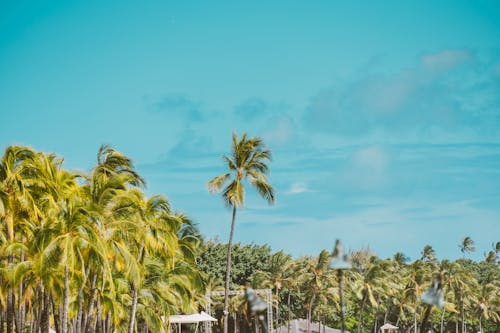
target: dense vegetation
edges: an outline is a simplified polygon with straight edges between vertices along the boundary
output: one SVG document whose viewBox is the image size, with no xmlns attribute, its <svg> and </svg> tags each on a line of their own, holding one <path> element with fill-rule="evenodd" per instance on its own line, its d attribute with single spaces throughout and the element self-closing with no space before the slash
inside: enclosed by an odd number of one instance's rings
<svg viewBox="0 0 500 333">
<path fill-rule="evenodd" d="M 62 159 L 52 154 L 44 154 L 25 147 L 11 146 L 6 149 L 0 162 L 0 332 L 14 333 L 35 332 L 49 333 L 49 324 L 59 333 L 76 332 L 161 332 L 167 329 L 162 317 L 174 313 L 196 311 L 204 294 L 202 280 L 195 262 L 200 246 L 198 232 L 186 216 L 174 212 L 166 198 L 160 195 L 147 198 L 142 191 L 144 180 L 136 172 L 129 158 L 105 145 L 98 152 L 96 166 L 88 173 L 77 174 L 64 169 Z"/>
<path fill-rule="evenodd" d="M 344 296 L 346 300 L 347 329 L 352 332 L 375 332 L 385 321 L 399 326 L 402 332 L 414 332 L 416 323 L 418 332 L 427 306 L 420 301 L 420 296 L 431 284 L 433 275 L 442 272 L 444 277 L 445 305 L 443 309 L 431 308 L 430 321 L 427 327 L 435 332 L 462 332 L 462 328 L 470 332 L 500 332 L 500 271 L 497 258 L 500 251 L 500 242 L 495 249 L 491 250 L 483 261 L 477 262 L 463 258 L 453 261 L 446 260 L 438 261 L 430 244 L 424 247 L 421 258 L 410 263 L 403 253 L 397 253 L 391 258 L 381 259 L 369 250 L 350 251 L 349 255 L 353 264 L 353 269 L 345 272 Z M 335 272 L 329 266 L 331 253 L 325 249 L 316 257 L 303 257 L 295 259 L 281 251 L 275 253 L 267 246 L 235 244 L 233 250 L 233 266 L 230 285 L 234 289 L 240 289 L 247 285 L 257 288 L 272 288 L 274 296 L 275 327 L 286 324 L 288 319 L 307 318 L 310 310 L 312 320 L 334 327 L 340 327 L 339 290 Z M 199 258 L 200 268 L 208 275 L 210 283 L 206 286 L 210 290 L 221 290 L 225 271 L 224 260 L 228 246 L 217 241 L 207 241 Z M 242 297 L 233 297 L 230 302 L 230 326 L 243 332 L 248 325 Z M 212 310 L 218 317 L 222 315 L 222 300 L 214 299 Z M 473 249 L 472 239 L 466 237 L 462 250 L 466 252 Z"/>
</svg>

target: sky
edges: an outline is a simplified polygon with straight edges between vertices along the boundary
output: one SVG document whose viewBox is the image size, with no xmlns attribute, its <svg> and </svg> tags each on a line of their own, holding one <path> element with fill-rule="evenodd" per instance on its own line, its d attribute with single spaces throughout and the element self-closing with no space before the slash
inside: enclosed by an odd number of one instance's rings
<svg viewBox="0 0 500 333">
<path fill-rule="evenodd" d="M 273 154 L 270 181 L 277 191 L 276 205 L 269 206 L 249 187 L 244 208 L 237 213 L 235 241 L 270 245 L 274 251 L 281 249 L 296 256 L 317 254 L 323 249 L 331 249 L 338 237 L 347 249 L 369 248 L 383 258 L 400 251 L 415 260 L 427 243 L 433 246 L 439 259 L 462 257 L 458 244 L 467 235 L 476 242 L 476 252 L 466 256 L 479 261 L 500 237 L 500 3 L 496 1 L 205 1 L 24 1 L 0 0 L 0 149 L 16 143 L 63 156 L 67 169 L 88 171 L 96 164 L 96 153 L 101 144 L 109 144 L 133 159 L 139 172 L 146 178 L 148 195 L 166 194 L 176 211 L 184 212 L 196 222 L 205 238 L 228 239 L 231 215 L 219 196 L 207 193 L 207 181 L 226 171 L 221 155 L 229 153 L 232 133 L 260 136 Z"/>
</svg>

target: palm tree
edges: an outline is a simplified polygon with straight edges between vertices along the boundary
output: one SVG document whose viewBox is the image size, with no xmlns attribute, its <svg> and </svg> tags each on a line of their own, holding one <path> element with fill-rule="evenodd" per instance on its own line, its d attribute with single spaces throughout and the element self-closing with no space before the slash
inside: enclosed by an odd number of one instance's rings
<svg viewBox="0 0 500 333">
<path fill-rule="evenodd" d="M 403 265 L 407 263 L 409 259 L 403 252 L 397 252 L 393 255 L 393 259 L 397 264 L 398 265 Z"/>
<path fill-rule="evenodd" d="M 239 139 L 236 133 L 233 133 L 232 140 L 232 150 L 230 156 L 222 156 L 230 172 L 217 176 L 208 182 L 208 188 L 211 193 L 217 193 L 222 191 L 222 197 L 227 207 L 232 208 L 232 216 L 226 264 L 225 291 L 224 304 L 224 333 L 228 333 L 228 300 L 231 264 L 231 251 L 235 222 L 237 208 L 244 206 L 245 198 L 245 189 L 244 182 L 246 179 L 269 204 L 274 203 L 275 197 L 273 188 L 268 182 L 266 175 L 269 171 L 267 163 L 271 160 L 271 152 L 265 148 L 264 144 L 259 137 L 247 138 L 246 132 Z"/>
<path fill-rule="evenodd" d="M 474 241 L 468 236 L 463 239 L 459 246 L 461 251 L 463 254 L 475 252 L 476 248 L 475 250 Z"/>
<path fill-rule="evenodd" d="M 484 319 L 490 320 L 496 323 L 500 323 L 500 282 L 497 280 L 487 283 L 483 284 L 480 288 L 477 299 L 476 309 L 479 313 L 479 332 L 483 332 L 482 323 Z"/>
<path fill-rule="evenodd" d="M 358 324 L 358 333 L 362 331 L 364 332 L 364 322 L 363 315 L 365 306 L 368 300 L 369 305 L 374 306 L 377 304 L 376 296 L 384 291 L 385 287 L 389 282 L 385 274 L 389 265 L 389 261 L 382 261 L 378 260 L 373 256 L 369 266 L 361 268 L 360 274 L 360 278 L 358 281 L 358 296 L 360 299 L 360 306 Z"/>
<path fill-rule="evenodd" d="M 425 268 L 428 268 L 422 260 L 417 260 L 408 266 L 409 272 L 407 283 L 405 287 L 405 294 L 408 299 L 413 301 L 413 320 L 414 332 L 417 333 L 417 311 L 421 295 L 423 294 L 424 288 L 423 284 L 429 279 L 430 272 Z"/>
<path fill-rule="evenodd" d="M 435 251 L 431 245 L 426 245 L 423 249 L 421 253 L 421 260 L 426 261 L 431 261 L 436 260 L 436 255 Z"/>
<path fill-rule="evenodd" d="M 4 154 L 0 160 L 0 218 L 5 221 L 5 225 L 6 243 L 13 245 L 16 239 L 16 228 L 19 224 L 20 218 L 28 214 L 34 217 L 37 211 L 34 205 L 34 201 L 28 188 L 30 177 L 34 179 L 31 164 L 35 156 L 34 151 L 28 148 L 19 146 L 11 146 L 6 149 Z M 13 333 L 14 329 L 15 303 L 15 293 L 13 285 L 9 287 L 7 298 L 7 333 Z M 14 254 L 10 250 L 6 254 L 8 261 L 7 266 L 11 266 L 14 262 Z"/>
<path fill-rule="evenodd" d="M 327 286 L 333 283 L 334 279 L 332 275 L 328 274 L 331 256 L 330 252 L 326 250 L 322 250 L 316 260 L 308 262 L 307 269 L 307 289 L 309 293 L 309 298 L 307 306 L 307 332 L 310 333 L 311 329 L 310 324 L 312 320 L 312 311 L 315 304 L 316 299 Z"/>
</svg>

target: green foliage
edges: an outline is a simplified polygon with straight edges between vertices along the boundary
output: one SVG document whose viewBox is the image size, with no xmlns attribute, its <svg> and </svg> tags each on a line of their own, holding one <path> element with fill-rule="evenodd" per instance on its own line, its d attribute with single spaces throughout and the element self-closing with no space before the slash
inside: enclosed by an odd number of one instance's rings
<svg viewBox="0 0 500 333">
<path fill-rule="evenodd" d="M 233 245 L 232 255 L 231 280 L 231 289 L 239 289 L 252 281 L 254 275 L 259 272 L 265 272 L 270 271 L 271 250 L 269 246 L 265 245 L 257 245 L 253 244 L 247 245 L 243 245 L 238 243 Z M 203 245 L 203 250 L 200 254 L 197 260 L 198 269 L 207 275 L 209 279 L 216 280 L 222 282 L 225 276 L 227 249 L 227 244 L 223 244 L 217 241 L 208 240 Z"/>
<path fill-rule="evenodd" d="M 9 331 L 25 332 L 31 324 L 30 331 L 48 331 L 48 325 L 51 321 L 59 332 L 127 331 L 131 332 L 142 327 L 157 332 L 167 331 L 167 324 L 161 318 L 173 313 L 196 311 L 205 293 L 201 273 L 197 270 L 195 260 L 200 249 L 199 232 L 186 216 L 172 212 L 166 197 L 157 194 L 148 199 L 142 191 L 144 180 L 135 170 L 131 159 L 108 146 L 102 146 L 97 155 L 97 165 L 87 174 L 75 174 L 63 168 L 63 159 L 53 154 L 46 154 L 24 147 L 10 146 L 0 160 L 0 262 L 0 314 Z"/>
</svg>

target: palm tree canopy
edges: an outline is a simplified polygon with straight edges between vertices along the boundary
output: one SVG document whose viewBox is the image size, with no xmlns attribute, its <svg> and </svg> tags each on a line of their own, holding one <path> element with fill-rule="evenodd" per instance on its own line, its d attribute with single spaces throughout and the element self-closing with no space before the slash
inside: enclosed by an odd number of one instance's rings
<svg viewBox="0 0 500 333">
<path fill-rule="evenodd" d="M 233 133 L 232 140 L 232 148 L 230 156 L 222 155 L 230 172 L 217 176 L 208 182 L 208 188 L 211 193 L 217 193 L 222 191 L 222 196 L 225 204 L 230 207 L 240 207 L 244 205 L 245 192 L 243 183 L 246 179 L 269 204 L 274 203 L 275 199 L 274 189 L 269 183 L 267 177 L 269 170 L 267 163 L 271 160 L 271 152 L 267 150 L 261 138 L 257 137 L 247 138 L 246 132 L 239 139 L 236 133 Z"/>
<path fill-rule="evenodd" d="M 475 251 L 474 241 L 470 237 L 466 236 L 462 241 L 460 245 L 461 252 L 464 253 L 470 253 Z"/>
</svg>

